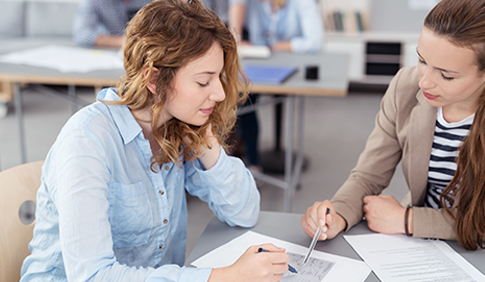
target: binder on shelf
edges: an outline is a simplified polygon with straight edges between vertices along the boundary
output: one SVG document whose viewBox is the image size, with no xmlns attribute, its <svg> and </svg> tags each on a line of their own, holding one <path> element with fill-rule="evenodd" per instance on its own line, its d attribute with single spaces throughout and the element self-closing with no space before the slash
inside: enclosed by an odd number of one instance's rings
<svg viewBox="0 0 485 282">
<path fill-rule="evenodd" d="M 342 13 L 343 17 L 343 31 L 346 32 L 350 33 L 354 33 L 359 31 L 356 14 L 356 12 L 354 11 L 349 10 Z"/>
<path fill-rule="evenodd" d="M 280 84 L 290 77 L 294 73 L 297 71 L 297 67 L 291 66 L 277 66 L 255 65 L 247 65 L 243 67 L 245 73 L 251 82 L 255 84 L 259 83 L 270 84 Z"/>
<path fill-rule="evenodd" d="M 337 32 L 349 33 L 362 32 L 368 30 L 367 16 L 364 11 L 356 10 L 346 10 L 344 11 L 335 10 L 326 12 L 323 18 L 325 23 L 324 26 L 326 31 Z"/>
<path fill-rule="evenodd" d="M 339 11 L 335 11 L 333 14 L 334 22 L 336 29 L 336 31 L 342 31 L 344 30 L 343 21 L 343 16 L 341 12 Z"/>
<path fill-rule="evenodd" d="M 359 31 L 361 32 L 364 31 L 364 26 L 361 12 L 357 11 L 356 10 L 355 16 L 356 14 L 356 18 L 358 30 Z"/>
</svg>

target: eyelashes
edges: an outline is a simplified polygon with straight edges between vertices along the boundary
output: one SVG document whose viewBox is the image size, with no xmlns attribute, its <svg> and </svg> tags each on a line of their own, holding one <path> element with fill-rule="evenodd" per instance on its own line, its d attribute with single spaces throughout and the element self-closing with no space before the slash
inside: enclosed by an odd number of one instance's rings
<svg viewBox="0 0 485 282">
<path fill-rule="evenodd" d="M 455 77 L 450 77 L 446 76 L 441 72 L 440 71 L 441 75 L 441 76 L 444 80 L 449 81 L 453 80 L 454 78 Z M 426 63 L 423 59 L 419 58 L 418 61 L 421 64 L 426 65 Z"/>
<path fill-rule="evenodd" d="M 450 81 L 454 79 L 453 77 L 448 77 L 442 74 L 441 73 L 442 78 L 448 81 Z"/>
</svg>

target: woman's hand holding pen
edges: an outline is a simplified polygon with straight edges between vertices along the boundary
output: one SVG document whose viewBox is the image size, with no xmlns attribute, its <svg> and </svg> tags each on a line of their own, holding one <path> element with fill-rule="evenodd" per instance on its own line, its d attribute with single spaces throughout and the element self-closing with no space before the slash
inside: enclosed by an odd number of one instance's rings
<svg viewBox="0 0 485 282">
<path fill-rule="evenodd" d="M 233 265 L 223 268 L 213 269 L 208 281 L 212 282 L 223 281 L 240 282 L 238 281 L 267 282 L 279 281 L 288 269 L 289 255 L 285 253 L 285 249 L 277 247 L 271 244 L 264 244 L 266 245 L 254 246 L 249 248 Z M 269 252 L 258 252 L 258 248 L 263 248 Z"/>
<path fill-rule="evenodd" d="M 328 200 L 321 202 L 315 202 L 312 206 L 308 208 L 306 212 L 301 219 L 301 225 L 305 233 L 311 238 L 315 235 L 315 231 L 317 230 L 319 226 L 323 226 L 322 231 L 318 240 L 322 240 L 331 239 L 335 237 L 340 232 L 345 229 L 346 223 L 344 219 L 340 215 L 336 213 L 333 204 Z M 329 211 L 327 215 L 327 207 Z"/>
</svg>

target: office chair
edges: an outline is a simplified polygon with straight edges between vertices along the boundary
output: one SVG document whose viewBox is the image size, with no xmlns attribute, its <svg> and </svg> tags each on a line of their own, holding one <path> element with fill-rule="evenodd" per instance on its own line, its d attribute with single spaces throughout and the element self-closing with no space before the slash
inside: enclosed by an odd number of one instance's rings
<svg viewBox="0 0 485 282">
<path fill-rule="evenodd" d="M 20 281 L 20 271 L 24 258 L 30 253 L 28 245 L 32 238 L 33 234 L 36 194 L 41 182 L 41 168 L 44 161 L 39 161 L 25 164 L 0 172 L 0 267 L 0 281 L 5 282 Z"/>
</svg>

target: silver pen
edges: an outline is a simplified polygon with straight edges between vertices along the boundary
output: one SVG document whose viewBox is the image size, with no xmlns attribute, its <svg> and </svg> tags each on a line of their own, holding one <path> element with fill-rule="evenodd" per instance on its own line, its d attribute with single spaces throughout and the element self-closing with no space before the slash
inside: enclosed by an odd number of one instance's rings
<svg viewBox="0 0 485 282">
<path fill-rule="evenodd" d="M 312 240 L 308 250 L 307 254 L 304 259 L 303 264 L 306 264 L 308 261 L 312 253 L 317 242 L 323 227 L 324 226 L 319 226 Z M 328 215 L 330 211 L 329 207 L 328 209 L 327 207 L 325 215 Z"/>
</svg>

